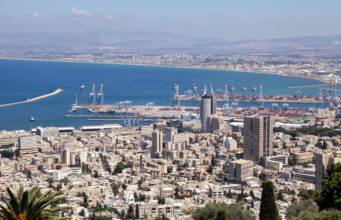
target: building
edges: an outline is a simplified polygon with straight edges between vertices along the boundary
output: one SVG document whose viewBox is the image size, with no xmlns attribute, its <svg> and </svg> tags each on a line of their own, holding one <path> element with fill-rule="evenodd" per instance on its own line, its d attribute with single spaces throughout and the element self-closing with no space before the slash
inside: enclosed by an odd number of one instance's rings
<svg viewBox="0 0 341 220">
<path fill-rule="evenodd" d="M 166 126 L 166 122 L 164 121 L 160 122 L 155 122 L 153 125 L 153 130 L 157 129 L 158 131 L 164 133 L 165 131 Z"/>
<path fill-rule="evenodd" d="M 37 134 L 41 136 L 41 137 L 45 137 L 58 136 L 59 134 L 59 129 L 55 127 L 44 127 L 46 128 L 41 127 L 37 127 Z"/>
<path fill-rule="evenodd" d="M 165 134 L 164 139 L 165 142 L 174 142 L 174 137 L 178 132 L 176 128 L 171 127 L 167 127 L 165 130 Z"/>
<path fill-rule="evenodd" d="M 150 153 L 151 153 L 151 157 L 160 157 L 160 154 L 162 154 L 163 144 L 163 133 L 155 129 L 152 133 L 152 145 Z"/>
<path fill-rule="evenodd" d="M 38 152 L 37 143 L 37 137 L 35 136 L 24 136 L 19 138 L 19 148 L 20 154 L 27 154 L 36 153 Z"/>
<path fill-rule="evenodd" d="M 218 115 L 214 114 L 215 115 L 209 115 L 206 120 L 206 131 L 210 133 L 215 133 L 220 130 L 220 128 L 221 120 L 222 120 Z"/>
<path fill-rule="evenodd" d="M 315 164 L 316 170 L 315 189 L 317 190 L 321 190 L 323 189 L 322 185 L 322 181 L 327 175 L 326 170 L 329 163 L 337 163 L 341 162 L 341 151 L 337 151 L 335 152 L 325 152 L 315 153 Z"/>
<path fill-rule="evenodd" d="M 61 157 L 62 163 L 64 163 L 69 166 L 70 165 L 74 165 L 76 164 L 81 165 L 82 163 L 86 163 L 87 157 L 87 152 L 86 148 L 71 148 L 67 147 L 62 150 L 61 153 Z"/>
<path fill-rule="evenodd" d="M 227 139 L 225 141 L 226 150 L 228 151 L 232 151 L 237 148 L 237 141 L 231 137 L 227 137 Z"/>
<path fill-rule="evenodd" d="M 200 114 L 202 130 L 204 132 L 208 131 L 207 130 L 207 118 L 209 115 L 216 114 L 216 100 L 214 92 L 211 86 L 211 94 L 206 94 L 202 96 L 201 101 L 200 110 Z"/>
<path fill-rule="evenodd" d="M 267 157 L 272 155 L 273 145 L 273 130 L 274 124 L 272 116 L 253 116 L 249 117 L 244 117 L 244 148 L 243 152 L 245 160 L 251 160 L 255 162 L 260 162 L 262 157 L 265 161 Z"/>
<path fill-rule="evenodd" d="M 228 172 L 228 179 L 232 181 L 243 182 L 244 182 L 249 179 L 252 178 L 253 174 L 253 162 L 248 160 L 239 159 L 239 160 L 232 161 L 229 163 Z"/>
<path fill-rule="evenodd" d="M 54 170 L 53 173 L 53 178 L 55 181 L 59 181 L 71 175 L 75 175 L 80 176 L 82 173 L 82 171 L 80 167 L 65 167 L 67 168 L 63 168 L 60 170 Z"/>
</svg>

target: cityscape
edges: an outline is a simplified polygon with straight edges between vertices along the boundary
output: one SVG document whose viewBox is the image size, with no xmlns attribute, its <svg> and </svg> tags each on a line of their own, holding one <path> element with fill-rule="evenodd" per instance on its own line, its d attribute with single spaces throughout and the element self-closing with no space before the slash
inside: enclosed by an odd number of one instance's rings
<svg viewBox="0 0 341 220">
<path fill-rule="evenodd" d="M 106 1 L 97 6 L 89 0 L 74 3 L 77 7 L 64 0 L 54 4 L 38 0 L 11 11 L 19 5 L 14 1 L 5 5 L 6 12 L 0 8 L 0 17 L 8 17 L 8 22 L 0 33 L 0 220 L 72 219 L 235 220 L 341 220 L 341 57 L 340 48 L 341 32 L 336 32 L 334 20 L 340 23 L 341 18 L 335 9 L 341 9 L 341 3 L 328 4 L 313 2 L 308 6 L 297 2 L 297 10 L 288 10 L 289 3 L 255 3 L 248 0 L 249 6 L 239 3 L 221 3 L 222 8 L 199 1 L 150 4 L 134 1 L 134 6 Z M 333 17 L 314 23 L 317 14 Z M 315 23 L 314 33 L 306 25 Z M 311 13 L 298 11 L 309 6 Z M 224 25 L 230 25 L 228 31 L 220 29 Z M 116 7 L 116 13 L 106 12 Z M 248 17 L 240 14 L 247 11 Z M 294 24 L 291 16 L 298 20 Z M 277 29 L 280 24 L 284 30 Z"/>
</svg>

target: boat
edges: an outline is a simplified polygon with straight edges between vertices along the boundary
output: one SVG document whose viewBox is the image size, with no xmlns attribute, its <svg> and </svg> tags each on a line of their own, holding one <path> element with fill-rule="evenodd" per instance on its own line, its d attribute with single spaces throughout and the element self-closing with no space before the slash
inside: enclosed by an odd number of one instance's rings
<svg viewBox="0 0 341 220">
<path fill-rule="evenodd" d="M 81 85 L 80 90 L 84 90 L 85 89 L 85 85 Z"/>
<path fill-rule="evenodd" d="M 30 117 L 29 121 L 33 122 L 34 120 L 35 122 L 35 118 L 34 117 Z"/>
</svg>

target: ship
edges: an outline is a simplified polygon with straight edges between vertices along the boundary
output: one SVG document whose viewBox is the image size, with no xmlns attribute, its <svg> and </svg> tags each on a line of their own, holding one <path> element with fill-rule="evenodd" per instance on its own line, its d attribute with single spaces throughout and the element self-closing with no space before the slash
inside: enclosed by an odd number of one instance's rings
<svg viewBox="0 0 341 220">
<path fill-rule="evenodd" d="M 81 85 L 80 90 L 84 91 L 83 90 L 85 89 L 85 85 Z"/>
<path fill-rule="evenodd" d="M 30 121 L 32 122 L 36 120 L 35 119 L 34 117 L 30 117 L 29 120 Z"/>
</svg>

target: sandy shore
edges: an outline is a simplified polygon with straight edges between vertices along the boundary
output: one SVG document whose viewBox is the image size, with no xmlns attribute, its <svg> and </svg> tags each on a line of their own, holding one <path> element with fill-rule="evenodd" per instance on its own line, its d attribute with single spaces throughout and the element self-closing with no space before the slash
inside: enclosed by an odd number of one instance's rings
<svg viewBox="0 0 341 220">
<path fill-rule="evenodd" d="M 6 104 L 1 104 L 0 107 L 4 107 L 14 105 L 26 103 L 33 102 L 39 100 L 44 99 L 51 96 L 61 93 L 63 90 L 59 88 L 60 89 L 58 89 L 53 92 L 40 96 L 30 99 L 28 99 L 24 101 L 15 102 Z"/>
</svg>

